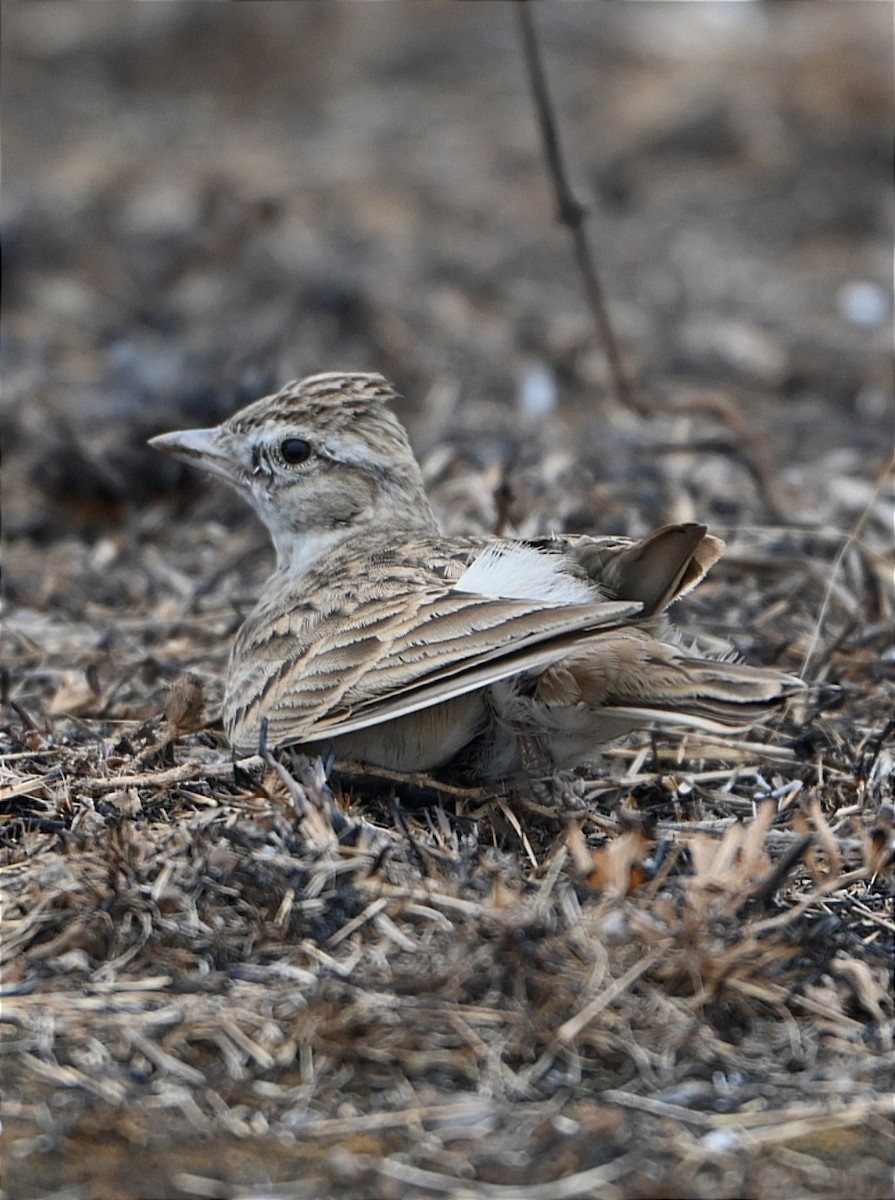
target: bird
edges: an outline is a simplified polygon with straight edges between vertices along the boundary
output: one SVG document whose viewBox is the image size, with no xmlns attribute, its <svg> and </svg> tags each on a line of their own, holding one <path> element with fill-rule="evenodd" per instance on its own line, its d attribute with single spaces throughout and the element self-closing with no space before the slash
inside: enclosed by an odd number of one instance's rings
<svg viewBox="0 0 895 1200">
<path fill-rule="evenodd" d="M 699 584 L 724 551 L 723 542 L 696 521 L 665 525 L 643 538 L 557 534 L 528 538 L 480 534 L 447 537 L 439 528 L 407 433 L 390 406 L 397 394 L 382 375 L 330 371 L 295 381 L 243 408 L 214 428 L 164 433 L 149 444 L 220 478 L 250 503 L 271 535 L 276 566 L 232 643 L 222 709 L 224 729 L 234 754 L 248 757 L 263 748 L 288 747 L 382 770 L 494 781 L 536 771 L 547 775 L 599 764 L 606 744 L 638 728 L 668 724 L 719 733 L 746 729 L 773 712 L 804 685 L 793 674 L 702 653 L 673 633 L 664 610 Z"/>
</svg>

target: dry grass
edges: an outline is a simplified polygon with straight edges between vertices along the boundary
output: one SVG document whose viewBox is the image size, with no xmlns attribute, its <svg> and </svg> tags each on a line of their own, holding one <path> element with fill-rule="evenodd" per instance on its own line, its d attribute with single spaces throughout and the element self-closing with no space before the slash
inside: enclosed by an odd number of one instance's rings
<svg viewBox="0 0 895 1200">
<path fill-rule="evenodd" d="M 214 714 L 230 616 L 211 590 L 186 597 L 175 614 L 159 580 L 155 613 L 122 621 L 111 644 L 98 649 L 97 631 L 114 612 L 54 626 L 23 611 L 6 628 L 14 711 L 2 764 L 7 1194 L 212 1196 L 457 1195 L 508 1197 L 783 1194 L 795 1186 L 834 1196 L 859 1177 L 865 1194 L 882 1194 L 891 1097 L 892 732 L 874 674 L 893 597 L 878 581 L 877 521 L 869 518 L 822 573 L 776 558 L 772 541 L 733 559 L 714 589 L 713 608 L 780 636 L 787 666 L 807 657 L 816 682 L 800 712 L 746 739 L 636 738 L 608 752 L 602 776 L 572 784 L 565 810 L 540 806 L 522 786 L 498 795 L 336 768 L 289 756 L 231 764 Z M 762 612 L 753 580 L 774 574 L 776 595 Z M 165 688 L 159 679 L 175 660 L 194 669 Z"/>
</svg>

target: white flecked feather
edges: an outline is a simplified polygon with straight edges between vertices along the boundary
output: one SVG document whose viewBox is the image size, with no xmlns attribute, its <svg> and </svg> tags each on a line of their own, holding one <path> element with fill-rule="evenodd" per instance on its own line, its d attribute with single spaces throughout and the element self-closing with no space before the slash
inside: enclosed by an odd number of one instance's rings
<svg viewBox="0 0 895 1200">
<path fill-rule="evenodd" d="M 500 541 L 486 548 L 463 573 L 454 585 L 455 590 L 494 598 L 532 600 L 553 604 L 576 604 L 599 601 L 605 598 L 593 583 L 568 574 L 568 562 L 559 555 L 545 552 L 523 543 L 514 544 Z"/>
</svg>

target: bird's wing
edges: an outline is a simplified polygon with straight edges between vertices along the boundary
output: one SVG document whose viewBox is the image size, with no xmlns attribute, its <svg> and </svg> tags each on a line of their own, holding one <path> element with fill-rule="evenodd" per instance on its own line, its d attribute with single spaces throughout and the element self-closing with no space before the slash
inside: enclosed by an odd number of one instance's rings
<svg viewBox="0 0 895 1200">
<path fill-rule="evenodd" d="M 570 709 L 582 706 L 602 719 L 615 718 L 629 722 L 684 725 L 715 733 L 748 728 L 774 711 L 788 698 L 805 688 L 801 679 L 771 668 L 753 666 L 728 659 L 708 659 L 695 656 L 680 646 L 661 642 L 638 626 L 620 629 L 605 631 L 598 638 L 582 639 L 563 659 L 545 668 L 534 683 L 534 700 L 548 708 Z"/>
<path fill-rule="evenodd" d="M 568 562 L 581 570 L 588 579 L 618 599 L 639 600 L 643 606 L 641 616 L 647 618 L 659 613 L 670 604 L 693 589 L 724 552 L 724 542 L 707 532 L 706 526 L 694 522 L 663 526 L 637 542 L 624 538 L 577 536 L 563 536 L 553 539 L 540 539 L 533 544 L 538 547 L 558 549 Z"/>
<path fill-rule="evenodd" d="M 232 653 L 224 706 L 225 724 L 233 745 L 248 751 L 257 746 L 262 720 L 267 719 L 270 744 L 301 743 L 349 733 L 426 708 L 522 672 L 536 670 L 562 656 L 587 631 L 616 627 L 640 614 L 639 601 L 603 601 L 598 598 L 575 603 L 481 594 L 481 577 L 408 589 L 406 577 L 373 575 L 367 580 L 355 580 L 347 599 L 343 592 L 322 616 L 298 596 L 283 594 L 257 610 L 241 630 Z M 485 588 L 493 578 L 485 569 Z"/>
</svg>

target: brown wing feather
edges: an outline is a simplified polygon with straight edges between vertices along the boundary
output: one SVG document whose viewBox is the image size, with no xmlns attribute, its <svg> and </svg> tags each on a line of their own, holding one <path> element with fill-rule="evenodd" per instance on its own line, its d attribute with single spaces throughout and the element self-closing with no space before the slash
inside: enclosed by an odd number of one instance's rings
<svg viewBox="0 0 895 1200">
<path fill-rule="evenodd" d="M 561 708 L 582 705 L 599 714 L 689 725 L 710 730 L 745 728 L 774 710 L 784 700 L 804 688 L 800 679 L 782 672 L 729 661 L 694 658 L 679 647 L 662 643 L 638 630 L 627 629 L 622 633 L 607 631 L 600 638 L 579 644 L 561 661 L 545 669 L 539 677 L 534 693 L 536 700 L 548 706 Z"/>
<path fill-rule="evenodd" d="M 396 579 L 392 595 L 370 599 L 360 586 L 348 608 L 339 605 L 323 617 L 283 594 L 253 615 L 241 630 L 233 649 L 224 706 L 225 725 L 233 745 L 249 751 L 257 745 L 262 718 L 268 718 L 271 744 L 308 741 L 350 732 L 438 703 L 549 661 L 569 649 L 568 635 L 616 625 L 637 615 L 641 606 L 635 601 L 546 606 L 543 602 L 495 599 L 444 588 L 406 591 L 406 581 Z"/>
</svg>

